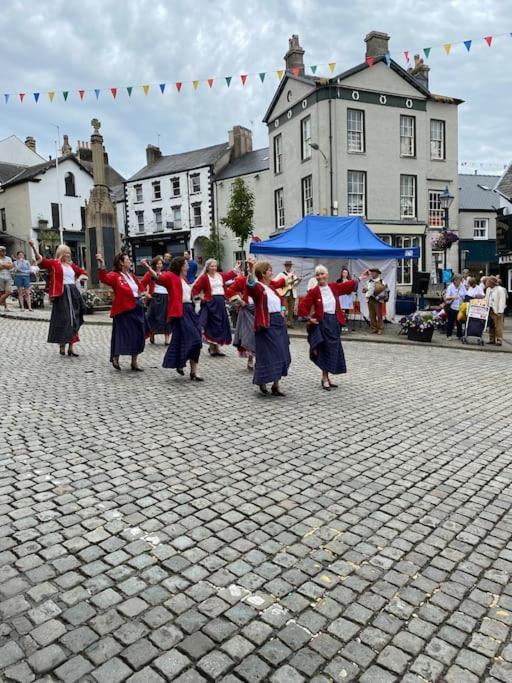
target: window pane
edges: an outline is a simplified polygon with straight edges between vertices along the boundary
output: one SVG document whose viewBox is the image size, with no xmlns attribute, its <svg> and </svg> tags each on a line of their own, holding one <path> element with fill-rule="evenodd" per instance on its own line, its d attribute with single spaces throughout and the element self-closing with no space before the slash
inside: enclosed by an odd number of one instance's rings
<svg viewBox="0 0 512 683">
<path fill-rule="evenodd" d="M 365 209 L 365 173 L 357 171 L 348 171 L 348 197 L 347 201 L 348 213 L 350 215 L 364 215 Z"/>
<path fill-rule="evenodd" d="M 360 110 L 347 109 L 347 148 L 349 152 L 364 152 L 364 112 Z"/>
</svg>

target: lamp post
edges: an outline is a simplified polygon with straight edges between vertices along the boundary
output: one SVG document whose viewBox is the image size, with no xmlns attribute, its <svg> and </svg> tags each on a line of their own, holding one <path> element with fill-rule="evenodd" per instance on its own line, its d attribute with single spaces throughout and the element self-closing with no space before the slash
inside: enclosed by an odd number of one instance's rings
<svg viewBox="0 0 512 683">
<path fill-rule="evenodd" d="M 330 215 L 334 215 L 333 208 L 333 201 L 332 196 L 333 192 L 332 183 L 332 168 L 330 168 L 330 165 L 326 155 L 316 142 L 308 142 L 309 146 L 314 150 L 321 154 L 325 162 L 325 168 L 328 169 L 331 176 L 330 189 Z"/>
<path fill-rule="evenodd" d="M 455 197 L 449 193 L 448 187 L 445 187 L 445 189 L 439 196 L 440 203 L 441 207 L 444 211 L 444 219 L 443 234 L 445 237 L 449 227 L 449 209 Z M 447 267 L 447 256 L 446 239 L 444 245 L 444 253 L 443 270 L 445 271 Z"/>
</svg>

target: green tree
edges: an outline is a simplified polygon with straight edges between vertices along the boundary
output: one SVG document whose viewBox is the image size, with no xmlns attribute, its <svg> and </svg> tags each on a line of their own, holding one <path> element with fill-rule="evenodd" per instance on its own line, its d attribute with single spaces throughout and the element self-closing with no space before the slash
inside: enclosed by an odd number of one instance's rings
<svg viewBox="0 0 512 683">
<path fill-rule="evenodd" d="M 205 241 L 203 249 L 204 257 L 207 259 L 212 258 L 216 259 L 219 265 L 224 254 L 224 248 L 220 234 L 215 224 L 212 223 L 209 237 Z"/>
<path fill-rule="evenodd" d="M 242 178 L 236 178 L 231 187 L 231 193 L 229 206 L 227 216 L 221 219 L 221 223 L 231 230 L 238 239 L 241 251 L 244 249 L 244 245 L 253 232 L 254 200 L 254 195 L 248 187 Z"/>
</svg>

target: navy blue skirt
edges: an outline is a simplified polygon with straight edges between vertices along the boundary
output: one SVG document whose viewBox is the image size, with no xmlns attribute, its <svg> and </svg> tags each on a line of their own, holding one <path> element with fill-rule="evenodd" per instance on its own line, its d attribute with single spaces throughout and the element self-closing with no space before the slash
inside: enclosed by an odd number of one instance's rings
<svg viewBox="0 0 512 683">
<path fill-rule="evenodd" d="M 253 303 L 239 308 L 235 330 L 233 337 L 233 344 L 238 350 L 240 356 L 245 357 L 255 352 L 255 336 L 254 329 L 255 307 Z"/>
<path fill-rule="evenodd" d="M 167 315 L 168 295 L 161 293 L 155 293 L 150 300 L 147 311 L 147 322 L 150 332 L 154 334 L 170 334 L 171 326 L 167 319 Z"/>
<path fill-rule="evenodd" d="M 195 306 L 191 303 L 185 303 L 183 306 L 183 316 L 180 318 L 173 318 L 172 323 L 171 341 L 168 347 L 162 363 L 163 367 L 173 369 L 186 367 L 187 359 L 198 363 L 202 345 L 202 339 L 199 318 L 195 311 Z"/>
<path fill-rule="evenodd" d="M 343 348 L 341 344 L 340 333 L 340 324 L 335 314 L 324 314 L 324 318 L 308 332 L 308 340 L 310 347 L 310 359 L 322 370 L 334 374 L 342 374 L 347 372 Z"/>
<path fill-rule="evenodd" d="M 282 377 L 287 376 L 289 367 L 291 363 L 291 357 L 289 347 L 289 339 L 285 321 L 280 313 L 270 313 L 270 324 L 269 328 L 262 328 L 255 333 L 255 351 L 256 363 L 253 378 L 253 383 L 258 385 L 273 382 L 277 382 Z"/>
<path fill-rule="evenodd" d="M 225 299 L 223 295 L 214 295 L 211 301 L 202 303 L 199 316 L 204 338 L 208 342 L 223 345 L 231 344 L 232 337 L 230 324 L 226 308 Z"/>
<path fill-rule="evenodd" d="M 114 357 L 125 355 L 133 356 L 142 353 L 145 347 L 145 337 L 147 326 L 145 312 L 142 302 L 138 300 L 134 309 L 113 316 L 111 343 L 111 362 Z"/>
</svg>

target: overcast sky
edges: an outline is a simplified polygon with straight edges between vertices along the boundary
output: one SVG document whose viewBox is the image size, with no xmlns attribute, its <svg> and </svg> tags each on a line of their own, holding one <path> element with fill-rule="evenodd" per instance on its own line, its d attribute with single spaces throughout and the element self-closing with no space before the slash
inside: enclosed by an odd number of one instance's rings
<svg viewBox="0 0 512 683">
<path fill-rule="evenodd" d="M 262 85 L 256 73 L 281 68 L 291 33 L 298 33 L 306 53 L 305 64 L 319 64 L 318 73 L 328 74 L 327 62 L 336 61 L 336 73 L 361 62 L 364 57 L 364 37 L 371 29 L 389 32 L 391 56 L 403 66 L 403 51 L 433 47 L 429 58 L 431 91 L 465 100 L 459 109 L 460 160 L 480 163 L 462 168 L 483 173 L 498 172 L 511 160 L 512 1 L 506 0 L 389 0 L 384 3 L 332 0 L 164 0 L 3 0 L 0 16 L 1 54 L 0 91 L 0 139 L 14 133 L 24 140 L 27 135 L 35 136 L 41 155 L 55 154 L 56 127 L 68 134 L 74 149 L 77 139 L 89 139 L 91 117 L 98 116 L 112 165 L 127 177 L 145 165 L 145 146 L 159 142 L 164 155 L 227 141 L 227 130 L 237 123 L 253 128 L 255 148 L 267 145 L 266 127 L 260 122 L 278 83 L 274 73 Z M 129 99 L 124 86 L 170 82 L 163 96 L 156 85 L 146 97 L 139 87 Z M 474 39 L 470 54 L 463 45 L 455 45 L 448 57 L 442 48 L 443 43 Z M 106 88 L 97 102 L 93 92 L 87 92 L 83 101 L 79 100 L 78 89 Z M 194 93 L 191 80 L 218 77 L 211 90 L 203 81 Z M 491 49 L 484 43 L 483 36 L 498 34 Z M 114 101 L 108 89 L 113 86 L 123 88 Z M 239 74 L 250 73 L 246 86 L 241 87 Z M 230 89 L 225 86 L 224 76 L 234 76 Z M 56 90 L 54 102 L 49 104 L 47 91 Z M 181 95 L 171 84 L 184 81 Z M 19 103 L 19 92 L 27 93 L 24 104 Z M 70 90 L 68 101 L 63 101 L 62 90 Z M 8 104 L 4 104 L 3 93 L 12 93 Z M 42 92 L 36 105 L 32 92 Z"/>
</svg>

